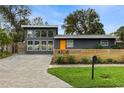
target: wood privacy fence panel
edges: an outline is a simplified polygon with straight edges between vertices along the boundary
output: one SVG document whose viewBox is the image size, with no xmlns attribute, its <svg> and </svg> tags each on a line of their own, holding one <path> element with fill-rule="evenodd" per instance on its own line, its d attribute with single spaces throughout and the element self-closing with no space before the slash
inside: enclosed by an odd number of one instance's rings
<svg viewBox="0 0 124 93">
<path fill-rule="evenodd" d="M 63 50 L 55 49 L 54 52 L 54 56 L 63 55 L 73 55 L 77 57 L 77 58 L 86 57 L 91 57 L 95 55 L 102 58 L 103 59 L 111 58 L 114 59 L 119 60 L 123 58 L 124 58 L 124 49 L 69 49 Z M 68 51 L 66 52 L 61 52 L 63 51 Z"/>
<path fill-rule="evenodd" d="M 21 42 L 18 42 L 17 47 L 17 51 L 19 54 L 23 54 L 25 51 L 25 43 Z"/>
</svg>

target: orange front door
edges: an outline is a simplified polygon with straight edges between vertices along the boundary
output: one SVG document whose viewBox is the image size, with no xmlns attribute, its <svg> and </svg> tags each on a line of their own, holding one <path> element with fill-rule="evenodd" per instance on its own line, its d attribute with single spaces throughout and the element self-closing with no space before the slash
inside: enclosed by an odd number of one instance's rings
<svg viewBox="0 0 124 93">
<path fill-rule="evenodd" d="M 60 49 L 66 49 L 66 40 L 60 40 Z"/>
</svg>

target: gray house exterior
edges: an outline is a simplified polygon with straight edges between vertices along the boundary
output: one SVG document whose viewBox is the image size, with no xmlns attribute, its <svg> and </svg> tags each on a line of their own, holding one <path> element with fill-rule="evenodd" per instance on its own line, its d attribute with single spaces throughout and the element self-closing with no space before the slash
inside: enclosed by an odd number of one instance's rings
<svg viewBox="0 0 124 93">
<path fill-rule="evenodd" d="M 23 30 L 24 28 L 25 34 L 25 53 L 32 54 L 49 54 L 53 53 L 54 43 L 54 36 L 58 34 L 58 26 L 56 25 L 38 26 L 30 25 L 22 25 Z"/>
<path fill-rule="evenodd" d="M 102 46 L 104 48 L 110 48 L 114 45 L 116 44 L 116 38 L 115 36 L 107 35 L 57 35 L 59 36 L 55 36 L 54 39 L 54 48 L 57 49 L 92 49 L 96 48 L 96 47 L 98 44 Z M 63 41 L 61 40 L 65 41 L 65 47 L 63 46 L 62 45 L 61 41 Z"/>
<path fill-rule="evenodd" d="M 114 45 L 116 44 L 116 37 L 111 35 L 58 35 L 58 26 L 56 25 L 39 26 L 31 25 L 22 25 L 23 30 L 24 28 L 25 34 L 25 53 L 32 54 L 52 54 L 54 49 L 92 49 L 96 48 L 96 47 L 98 44 L 102 46 L 104 48 L 110 48 Z"/>
</svg>

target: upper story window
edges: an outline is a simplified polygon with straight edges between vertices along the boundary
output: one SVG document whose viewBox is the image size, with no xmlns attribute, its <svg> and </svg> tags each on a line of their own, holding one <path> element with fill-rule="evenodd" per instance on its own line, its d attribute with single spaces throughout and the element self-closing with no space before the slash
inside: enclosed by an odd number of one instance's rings
<svg viewBox="0 0 124 93">
<path fill-rule="evenodd" d="M 39 30 L 35 30 L 34 32 L 34 36 L 35 38 L 39 38 L 40 36 L 40 31 Z"/>
<path fill-rule="evenodd" d="M 33 31 L 31 30 L 27 30 L 27 37 L 29 38 L 33 38 L 34 34 L 33 36 Z"/>
<path fill-rule="evenodd" d="M 54 35 L 52 30 L 48 31 L 48 37 L 53 37 Z"/>
<path fill-rule="evenodd" d="M 41 33 L 41 37 L 47 37 L 47 31 L 46 30 L 42 30 Z"/>
<path fill-rule="evenodd" d="M 100 42 L 101 46 L 109 46 L 109 44 L 108 40 L 101 40 Z"/>
<path fill-rule="evenodd" d="M 67 40 L 67 48 L 73 48 L 74 46 L 74 41 L 72 40 Z"/>
</svg>

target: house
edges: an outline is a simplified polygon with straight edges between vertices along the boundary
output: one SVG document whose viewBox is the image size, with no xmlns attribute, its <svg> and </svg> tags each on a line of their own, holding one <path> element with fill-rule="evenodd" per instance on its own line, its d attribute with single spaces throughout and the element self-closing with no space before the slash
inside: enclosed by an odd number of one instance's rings
<svg viewBox="0 0 124 93">
<path fill-rule="evenodd" d="M 111 48 L 114 44 L 115 46 L 116 41 L 116 37 L 111 35 L 58 35 L 58 26 L 54 25 L 45 25 L 41 26 L 27 25 L 22 25 L 23 30 L 24 28 L 25 34 L 25 53 L 34 54 L 49 54 L 53 53 L 53 49 L 90 49 L 97 48 L 95 47 L 99 44 L 104 48 Z"/>
<path fill-rule="evenodd" d="M 54 35 L 55 37 L 58 33 L 58 26 L 54 25 L 39 26 L 31 25 L 22 25 L 23 30 L 24 28 L 25 34 L 25 53 L 42 54 L 49 54 L 53 53 L 54 39 Z"/>
<path fill-rule="evenodd" d="M 116 37 L 111 35 L 57 35 L 59 36 L 55 36 L 54 39 L 54 46 L 55 44 L 54 48 L 57 49 L 92 49 L 96 48 L 97 45 L 100 45 L 104 48 L 110 48 L 114 45 L 116 44 Z"/>
</svg>

